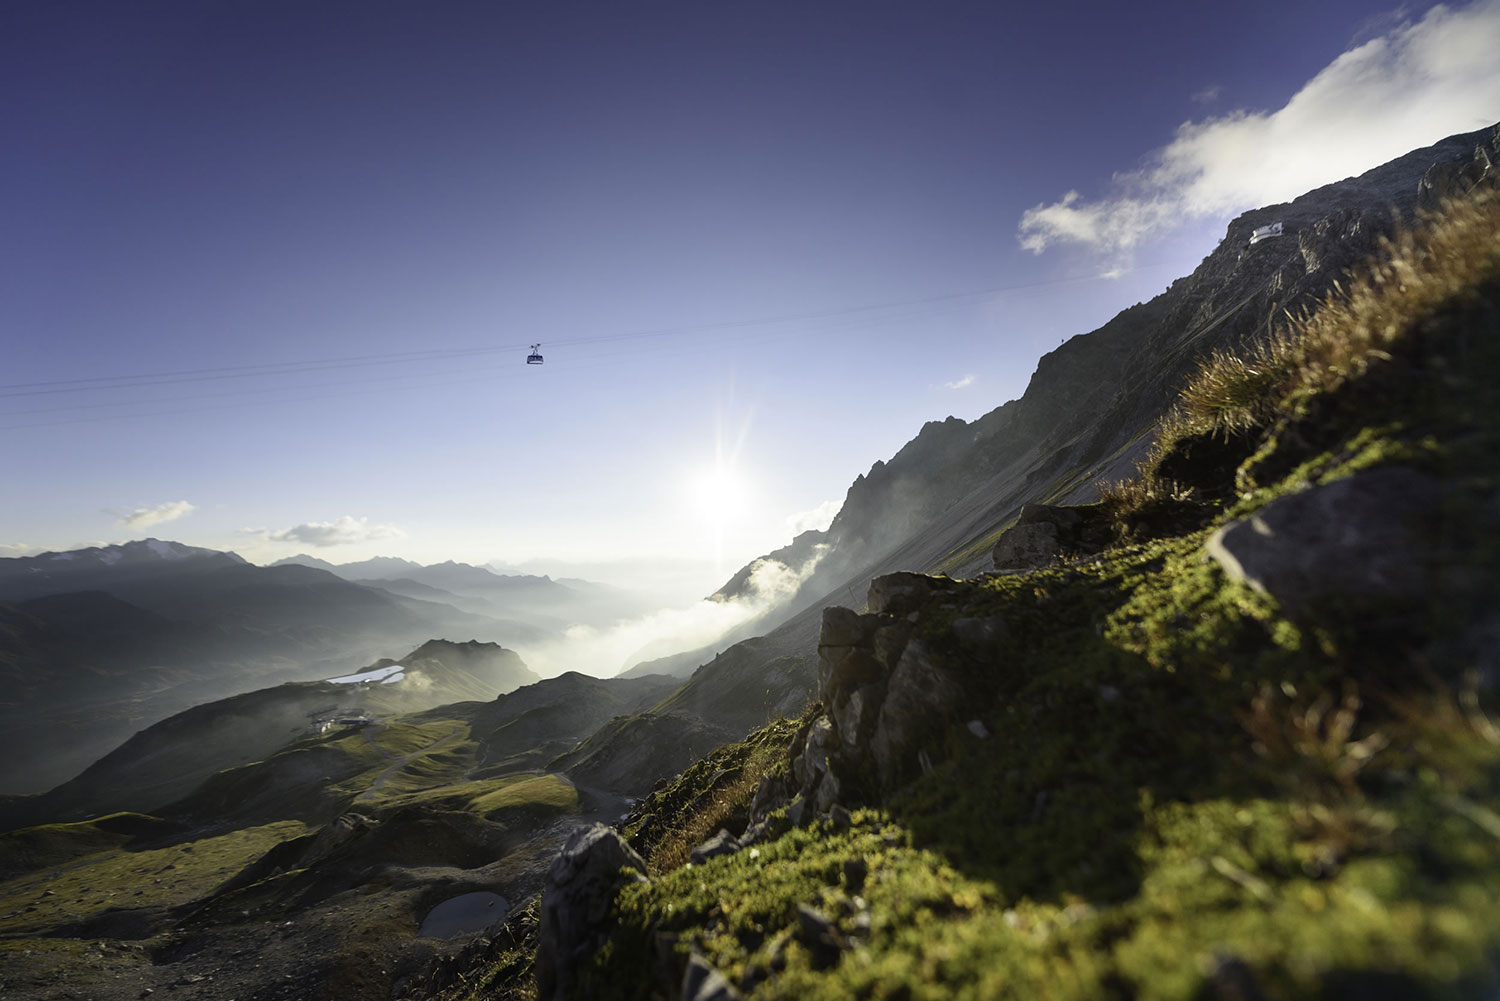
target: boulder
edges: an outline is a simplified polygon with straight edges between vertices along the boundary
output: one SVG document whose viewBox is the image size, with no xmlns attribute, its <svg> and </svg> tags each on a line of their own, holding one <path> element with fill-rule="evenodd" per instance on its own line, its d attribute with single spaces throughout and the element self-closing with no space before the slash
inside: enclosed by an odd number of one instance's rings
<svg viewBox="0 0 1500 1001">
<path fill-rule="evenodd" d="M 1101 537 L 1099 528 L 1102 522 L 1098 505 L 1080 507 L 1039 504 L 1026 504 L 1021 508 L 1014 525 L 1002 533 L 992 550 L 993 564 L 996 570 L 1013 572 L 1035 569 L 1051 565 L 1066 554 L 1096 551 L 1106 539 Z"/>
<path fill-rule="evenodd" d="M 871 582 L 867 594 L 867 608 L 870 613 L 901 617 L 920 607 L 940 585 L 940 579 L 921 574 L 909 572 L 898 572 L 874 578 Z"/>
<path fill-rule="evenodd" d="M 1057 561 L 1062 555 L 1063 545 L 1058 526 L 1044 521 L 1025 524 L 1016 524 L 1002 533 L 992 551 L 993 565 L 998 570 L 1025 570 L 1045 567 Z"/>
<path fill-rule="evenodd" d="M 1430 579 L 1430 554 L 1420 538 L 1420 524 L 1435 517 L 1441 497 L 1437 483 L 1425 474 L 1405 467 L 1382 467 L 1278 498 L 1249 517 L 1225 525 L 1210 538 L 1206 552 L 1231 577 L 1276 600 L 1287 611 L 1295 614 L 1317 599 L 1332 598 L 1414 600 L 1425 593 Z"/>
<path fill-rule="evenodd" d="M 574 970 L 607 942 L 613 898 L 627 881 L 644 882 L 645 861 L 613 830 L 599 823 L 575 831 L 548 869 L 542 895 L 536 968 L 539 997 L 553 1001 L 563 1001 L 572 996 L 576 983 Z M 636 874 L 626 877 L 621 870 L 628 866 L 636 870 Z"/>
<path fill-rule="evenodd" d="M 693 849 L 690 853 L 690 861 L 695 864 L 701 864 L 713 858 L 738 852 L 742 847 L 738 840 L 727 830 L 721 828 L 717 833 Z"/>
</svg>

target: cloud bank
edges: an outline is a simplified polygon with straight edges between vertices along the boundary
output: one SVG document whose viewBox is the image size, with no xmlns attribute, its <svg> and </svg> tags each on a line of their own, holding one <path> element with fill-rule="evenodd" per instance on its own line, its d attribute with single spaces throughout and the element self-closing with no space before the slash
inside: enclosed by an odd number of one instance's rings
<svg viewBox="0 0 1500 1001">
<path fill-rule="evenodd" d="M 41 547 L 25 543 L 0 543 L 0 558 L 17 558 L 35 555 L 44 551 Z"/>
<path fill-rule="evenodd" d="M 803 565 L 795 569 L 777 560 L 763 559 L 754 564 L 743 595 L 727 601 L 701 600 L 685 608 L 665 609 L 603 629 L 585 625 L 570 626 L 560 641 L 537 646 L 518 645 L 525 663 L 546 678 L 571 670 L 606 678 L 639 663 L 708 646 L 721 640 L 729 631 L 752 621 L 793 597 L 830 549 L 819 545 Z"/>
<path fill-rule="evenodd" d="M 1305 85 L 1280 109 L 1268 112 L 1243 110 L 1180 125 L 1172 141 L 1148 156 L 1141 170 L 1114 175 L 1111 194 L 1094 200 L 1070 190 L 1055 202 L 1034 206 L 1022 215 L 1017 233 L 1022 246 L 1038 254 L 1057 244 L 1079 244 L 1115 258 L 1125 258 L 1143 241 L 1190 218 L 1222 216 L 1290 199 L 1311 189 L 1359 173 L 1446 136 L 1482 128 L 1500 117 L 1500 0 L 1481 0 L 1466 7 L 1435 6 L 1418 22 L 1403 21 L 1343 53 Z"/>
<path fill-rule="evenodd" d="M 132 529 L 142 529 L 181 518 L 195 510 L 195 506 L 185 500 L 161 503 L 152 508 L 139 508 L 128 514 L 117 515 L 118 523 Z"/>
<path fill-rule="evenodd" d="M 826 531 L 841 508 L 843 502 L 836 500 L 828 500 L 811 509 L 786 516 L 785 523 L 793 537 L 810 530 Z"/>
<path fill-rule="evenodd" d="M 370 524 L 367 518 L 355 518 L 346 515 L 331 522 L 311 522 L 276 531 L 260 530 L 247 530 L 247 534 L 258 535 L 270 541 L 294 543 L 318 547 L 331 547 L 384 539 L 404 537 L 405 533 L 394 525 Z"/>
</svg>

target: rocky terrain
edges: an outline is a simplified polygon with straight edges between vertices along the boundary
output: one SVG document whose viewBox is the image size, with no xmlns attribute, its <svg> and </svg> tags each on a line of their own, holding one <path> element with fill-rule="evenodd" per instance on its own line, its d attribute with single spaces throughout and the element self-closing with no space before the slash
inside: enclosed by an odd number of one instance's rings
<svg viewBox="0 0 1500 1001">
<path fill-rule="evenodd" d="M 1025 396 L 974 422 L 938 421 L 856 483 L 828 534 L 799 540 L 780 559 L 823 545 L 817 572 L 773 630 L 703 654 L 692 677 L 550 678 L 493 698 L 387 711 L 257 748 L 255 760 L 220 765 L 160 806 L 86 819 L 55 815 L 0 835 L 0 996 L 35 998 L 626 998 L 1119 998 L 1492 997 L 1500 982 L 1500 727 L 1493 723 L 1500 479 L 1499 202 L 1492 191 L 1500 132 L 1488 129 L 1420 150 L 1365 175 L 1241 217 L 1193 276 L 1044 358 Z M 1285 237 L 1247 247 L 1251 228 L 1283 220 Z M 1412 231 L 1412 211 L 1463 197 Z M 462 669 L 478 651 L 435 651 Z"/>
</svg>

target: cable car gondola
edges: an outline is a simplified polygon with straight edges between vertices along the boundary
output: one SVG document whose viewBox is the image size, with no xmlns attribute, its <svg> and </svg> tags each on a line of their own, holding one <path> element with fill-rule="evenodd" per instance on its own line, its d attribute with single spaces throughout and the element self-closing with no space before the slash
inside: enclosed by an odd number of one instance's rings
<svg viewBox="0 0 1500 1001">
<path fill-rule="evenodd" d="M 531 345 L 531 353 L 527 356 L 526 363 L 529 365 L 540 365 L 544 363 L 543 356 L 539 352 L 540 343 Z"/>
</svg>

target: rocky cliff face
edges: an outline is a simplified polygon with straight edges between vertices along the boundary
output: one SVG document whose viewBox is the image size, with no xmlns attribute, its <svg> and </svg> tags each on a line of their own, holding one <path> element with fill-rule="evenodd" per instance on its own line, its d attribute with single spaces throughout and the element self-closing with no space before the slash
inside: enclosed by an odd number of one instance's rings
<svg viewBox="0 0 1500 1001">
<path fill-rule="evenodd" d="M 1274 325 L 1313 308 L 1352 267 L 1373 255 L 1383 238 L 1441 195 L 1469 189 L 1495 174 L 1500 158 L 1500 126 L 1448 138 L 1348 180 L 1318 188 L 1292 201 L 1247 212 L 1231 222 L 1224 239 L 1192 273 L 1149 302 L 1128 308 L 1097 330 L 1075 337 L 1041 358 L 1025 393 L 970 424 L 956 418 L 929 423 L 897 454 L 855 481 L 827 535 L 834 552 L 803 594 L 821 596 L 837 590 L 851 574 L 865 580 L 876 571 L 949 569 L 967 573 L 984 566 L 987 553 L 962 553 L 964 543 L 997 531 L 1026 501 L 1090 499 L 1095 479 L 1126 476 L 1153 428 L 1201 357 L 1214 349 L 1236 349 Z M 1281 222 L 1285 235 L 1249 246 L 1253 229 Z M 940 530 L 953 521 L 962 521 L 962 533 Z"/>
<path fill-rule="evenodd" d="M 710 708 L 704 716 L 731 734 L 743 734 L 744 714 L 716 714 L 711 707 L 723 701 L 713 693 L 731 688 L 791 694 L 784 667 L 817 647 L 823 606 L 858 605 L 870 578 L 902 571 L 969 576 L 992 569 L 996 543 L 1029 504 L 1083 504 L 1097 499 L 1096 483 L 1130 477 L 1183 384 L 1211 351 L 1241 349 L 1290 315 L 1301 315 L 1329 296 L 1348 271 L 1376 254 L 1382 238 L 1414 219 L 1439 191 L 1467 190 L 1493 177 L 1500 158 L 1500 126 L 1446 139 L 1355 177 L 1316 189 L 1288 203 L 1249 211 L 1229 223 L 1224 239 L 1195 270 L 1149 302 L 1128 308 L 1095 331 L 1074 337 L 1041 359 L 1025 393 L 972 423 L 955 418 L 930 422 L 896 454 L 856 480 L 827 533 L 806 539 L 828 548 L 793 600 L 720 643 L 761 635 L 755 642 L 673 658 L 673 671 L 688 663 L 704 665 L 690 683 L 693 704 Z M 1030 527 L 1033 535 L 1053 530 L 1052 540 L 1081 531 L 1088 548 L 1097 548 L 1095 525 L 1059 529 L 1044 520 Z M 1284 235 L 1248 245 L 1253 230 L 1280 221 Z M 717 652 L 730 659 L 738 676 L 708 666 Z M 808 547 L 796 544 L 771 556 L 803 555 Z M 749 566 L 726 586 L 726 594 L 748 579 Z M 1224 458 L 1220 471 L 1231 478 L 1237 459 Z"/>
</svg>

